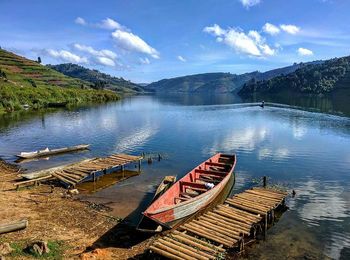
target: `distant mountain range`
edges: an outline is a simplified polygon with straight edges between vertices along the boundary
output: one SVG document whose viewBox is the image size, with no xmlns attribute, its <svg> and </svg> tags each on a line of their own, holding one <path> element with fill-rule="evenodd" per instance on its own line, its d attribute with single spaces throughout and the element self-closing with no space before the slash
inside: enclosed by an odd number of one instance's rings
<svg viewBox="0 0 350 260">
<path fill-rule="evenodd" d="M 256 71 L 239 75 L 228 73 L 208 73 L 185 76 L 168 79 L 164 79 L 144 86 L 146 90 L 154 92 L 181 93 L 227 93 L 238 92 L 244 84 L 253 79 L 258 80 L 266 80 L 280 75 L 284 75 L 296 71 L 296 70 L 305 66 L 310 63 L 295 63 L 293 65 L 264 72 L 260 72 Z M 320 61 L 314 62 L 319 63 Z"/>
<path fill-rule="evenodd" d="M 306 94 L 322 94 L 333 93 L 341 91 L 345 94 L 350 95 L 350 56 L 332 59 L 321 62 L 308 63 L 294 71 L 287 74 L 278 76 L 268 79 L 252 79 L 245 83 L 239 93 L 241 95 L 251 95 L 255 93 L 260 94 L 289 94 L 293 93 Z"/>
<path fill-rule="evenodd" d="M 54 65 L 47 65 L 48 67 L 68 76 L 86 81 L 92 83 L 93 87 L 99 89 L 107 89 L 115 91 L 119 93 L 131 93 L 144 92 L 143 88 L 139 85 L 131 82 L 122 78 L 114 77 L 96 70 L 89 69 L 75 64 L 69 63 L 64 64 Z"/>
</svg>

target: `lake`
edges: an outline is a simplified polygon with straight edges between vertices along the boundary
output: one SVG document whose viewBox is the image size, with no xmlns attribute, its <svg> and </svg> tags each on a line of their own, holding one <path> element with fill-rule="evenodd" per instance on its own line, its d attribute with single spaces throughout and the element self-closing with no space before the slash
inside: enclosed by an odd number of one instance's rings
<svg viewBox="0 0 350 260">
<path fill-rule="evenodd" d="M 180 177 L 218 151 L 237 154 L 236 181 L 233 192 L 238 192 L 255 185 L 262 176 L 266 175 L 270 184 L 277 184 L 296 191 L 296 197 L 288 200 L 289 210 L 285 213 L 277 225 L 270 230 L 267 241 L 255 246 L 248 258 L 282 259 L 288 257 L 350 259 L 350 120 L 348 106 L 335 106 L 332 101 L 306 102 L 299 100 L 287 103 L 294 106 L 276 104 L 278 100 L 265 99 L 269 102 L 262 110 L 252 99 L 244 101 L 232 95 L 204 96 L 196 95 L 168 96 L 140 96 L 130 97 L 118 102 L 103 105 L 65 110 L 23 112 L 0 116 L 0 157 L 10 161 L 15 161 L 15 154 L 40 148 L 66 146 L 83 143 L 91 143 L 91 151 L 56 156 L 46 160 L 23 163 L 23 167 L 31 171 L 69 163 L 96 156 L 106 156 L 113 153 L 148 154 L 162 154 L 163 160 L 151 164 L 143 163 L 141 174 L 91 194 L 83 194 L 82 199 L 105 204 L 111 207 L 115 216 L 126 217 L 138 216 L 151 197 L 157 185 L 165 175 L 176 175 Z"/>
</svg>

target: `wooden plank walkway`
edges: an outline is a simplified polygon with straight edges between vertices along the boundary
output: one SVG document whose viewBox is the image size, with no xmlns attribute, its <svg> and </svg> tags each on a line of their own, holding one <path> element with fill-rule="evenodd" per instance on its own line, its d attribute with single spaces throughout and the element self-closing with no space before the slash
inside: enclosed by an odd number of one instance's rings
<svg viewBox="0 0 350 260">
<path fill-rule="evenodd" d="M 238 252 L 244 249 L 244 242 L 255 238 L 258 230 L 266 230 L 269 222 L 274 222 L 274 212 L 279 206 L 284 204 L 287 193 L 269 189 L 256 187 L 235 195 L 213 209 L 169 232 L 164 236 L 157 239 L 153 243 L 149 248 L 153 252 L 170 259 L 215 259 L 223 255 L 228 250 L 234 249 Z"/>
<path fill-rule="evenodd" d="M 22 185 L 29 183 L 37 183 L 35 182 L 51 179 L 57 179 L 61 181 L 66 187 L 75 187 L 79 183 L 89 180 L 95 180 L 98 176 L 115 171 L 117 167 L 121 167 L 122 170 L 124 170 L 124 166 L 130 163 L 134 162 L 138 162 L 139 169 L 140 171 L 140 167 L 141 161 L 143 157 L 124 154 L 114 154 L 107 157 L 101 158 L 95 158 L 84 160 L 80 162 L 65 166 L 61 167 L 57 167 L 52 169 L 48 169 L 46 176 L 35 179 L 19 182 L 13 183 L 17 188 Z"/>
</svg>

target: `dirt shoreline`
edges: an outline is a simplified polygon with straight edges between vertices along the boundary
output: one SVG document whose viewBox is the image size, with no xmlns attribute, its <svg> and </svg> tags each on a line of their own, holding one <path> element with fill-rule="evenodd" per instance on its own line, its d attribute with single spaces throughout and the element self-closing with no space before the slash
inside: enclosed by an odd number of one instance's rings
<svg viewBox="0 0 350 260">
<path fill-rule="evenodd" d="M 0 161 L 0 224 L 14 221 L 26 218 L 29 220 L 29 225 L 25 230 L 0 235 L 0 244 L 6 242 L 24 247 L 27 244 L 36 240 L 56 241 L 61 244 L 61 253 L 60 257 L 63 259 L 119 259 L 142 258 L 142 254 L 152 239 L 143 238 L 134 234 L 133 230 L 124 225 L 122 221 L 110 215 L 108 207 L 93 204 L 81 201 L 68 194 L 66 190 L 62 188 L 43 184 L 34 188 L 24 188 L 18 191 L 15 190 L 13 183 L 17 178 L 20 169 L 3 161 Z M 31 259 L 32 257 L 26 254 L 12 254 L 6 256 L 6 259 Z"/>
</svg>

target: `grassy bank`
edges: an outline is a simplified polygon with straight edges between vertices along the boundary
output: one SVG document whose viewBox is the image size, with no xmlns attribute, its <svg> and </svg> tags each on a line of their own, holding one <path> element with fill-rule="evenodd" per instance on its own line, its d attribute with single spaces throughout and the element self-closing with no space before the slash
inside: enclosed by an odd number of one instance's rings
<svg viewBox="0 0 350 260">
<path fill-rule="evenodd" d="M 68 104 L 98 103 L 103 102 L 118 100 L 120 97 L 111 91 L 103 91 L 88 89 L 66 88 L 51 86 L 44 86 L 33 88 L 34 87 L 25 86 L 19 87 L 8 84 L 0 84 L 0 112 L 9 112 L 19 110 L 23 108 L 23 105 L 28 104 L 32 108 L 36 109 L 40 108 L 47 107 L 49 103 L 53 103 L 68 102 Z"/>
<path fill-rule="evenodd" d="M 24 105 L 28 105 L 32 108 L 36 109 L 40 108 L 47 107 L 49 103 L 59 103 L 66 102 L 70 104 L 98 103 L 103 102 L 118 100 L 119 96 L 114 92 L 106 90 L 98 90 L 92 89 L 92 83 L 78 79 L 69 77 L 36 62 L 17 55 L 13 53 L 0 49 L 0 113 L 15 111 L 22 109 Z"/>
</svg>

